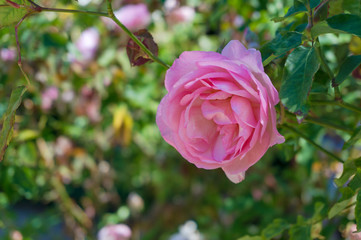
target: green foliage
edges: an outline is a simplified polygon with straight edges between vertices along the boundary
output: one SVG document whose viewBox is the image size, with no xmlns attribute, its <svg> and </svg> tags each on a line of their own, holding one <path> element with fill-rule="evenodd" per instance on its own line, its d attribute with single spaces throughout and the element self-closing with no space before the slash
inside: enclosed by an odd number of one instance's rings
<svg viewBox="0 0 361 240">
<path fill-rule="evenodd" d="M 286 221 L 282 219 L 276 219 L 262 231 L 262 237 L 265 239 L 271 239 L 283 233 L 283 231 L 284 231 L 290 227 L 290 224 Z"/>
<path fill-rule="evenodd" d="M 271 19 L 276 22 L 279 22 L 284 20 L 289 17 L 293 16 L 300 13 L 307 12 L 307 8 L 306 6 L 308 3 L 308 1 L 296 1 L 298 0 L 294 1 L 294 5 L 291 7 L 289 9 L 284 17 L 279 17 Z M 320 0 L 311 0 L 310 3 L 311 8 L 315 8 L 320 2 Z"/>
<path fill-rule="evenodd" d="M 304 217 L 299 216 L 298 215 L 297 224 L 292 225 L 292 226 L 289 230 L 289 232 L 290 240 L 308 240 L 312 239 L 311 236 L 311 225 L 305 222 L 303 218 Z"/>
<path fill-rule="evenodd" d="M 69 238 L 92 239 L 103 225 L 128 223 L 142 239 L 169 240 L 187 220 L 194 220 L 206 240 L 226 239 L 255 240 L 280 239 L 332 239 L 336 236 L 346 236 L 346 226 L 350 220 L 360 225 L 359 195 L 361 187 L 360 124 L 360 81 L 352 73 L 359 61 L 357 42 L 359 34 L 359 0 L 327 1 L 320 16 L 314 9 L 314 27 L 308 21 L 307 1 L 293 1 L 293 7 L 285 6 L 283 1 L 204 1 L 194 0 L 181 2 L 197 9 L 194 21 L 180 24 L 169 23 L 170 14 L 160 2 L 145 1 L 154 13 L 152 24 L 148 27 L 159 47 L 159 58 L 170 64 L 184 51 L 213 51 L 231 39 L 238 39 L 250 47 L 260 49 L 266 72 L 280 94 L 283 105 L 277 106 L 278 128 L 287 141 L 270 149 L 247 173 L 245 179 L 239 186 L 229 182 L 220 170 L 210 171 L 199 169 L 188 163 L 162 140 L 155 122 L 155 114 L 160 100 L 166 92 L 163 87 L 165 68 L 154 63 L 132 68 L 126 55 L 127 36 L 95 16 L 84 14 L 57 13 L 37 14 L 23 23 L 19 36 L 24 60 L 23 65 L 31 80 L 31 87 L 20 108 L 25 88 L 15 88 L 21 75 L 15 61 L 0 60 L 0 112 L 5 122 L 1 135 L 6 146 L 13 132 L 14 137 L 0 166 L 0 238 L 9 239 L 13 231 L 20 231 L 25 239 L 41 239 L 40 232 L 44 231 L 63 239 L 69 237 L 53 231 L 54 224 L 60 224 L 61 233 L 70 232 Z M 84 60 L 77 41 L 81 33 L 88 27 L 94 28 L 99 34 L 100 43 L 92 59 Z M 26 12 L 0 2 L 0 17 L 6 9 L 13 12 L 0 25 L 14 26 Z M 4 28 L 0 33 L 0 49 L 16 49 L 12 29 Z M 78 10 L 105 9 L 105 5 L 94 2 L 81 7 L 67 1 L 61 1 L 53 6 Z M 46 105 L 48 91 L 51 87 L 57 91 L 50 107 Z M 332 79 L 339 85 L 341 102 L 335 97 Z M 36 211 L 27 218 L 20 207 L 24 205 Z M 269 20 L 275 16 L 283 16 L 284 21 L 276 24 Z M 326 1 L 310 1 L 313 9 Z M 50 209 L 52 220 L 44 215 L 43 209 Z M 302 115 L 303 122 L 299 123 L 294 113 Z M 8 89 L 15 89 L 9 101 Z M 17 221 L 26 217 L 26 224 Z M 306 216 L 295 221 L 297 215 Z M 351 214 L 356 203 L 355 215 Z M 335 180 L 343 169 L 342 176 Z"/>
<path fill-rule="evenodd" d="M 287 33 L 283 35 L 279 33 L 276 36 L 273 40 L 269 42 L 262 46 L 260 50 L 262 54 L 262 60 L 264 61 L 268 58 L 272 56 L 272 60 L 273 59 L 282 55 L 286 53 L 292 49 L 298 47 L 302 42 L 302 34 L 297 32 L 287 32 Z"/>
<path fill-rule="evenodd" d="M 26 8 L 20 7 L 22 8 L 16 8 L 12 6 L 11 6 L 4 0 L 0 0 L 0 29 L 4 27 L 15 25 L 29 12 Z M 28 1 L 24 0 L 14 0 L 15 3 L 29 6 L 30 5 Z"/>
<path fill-rule="evenodd" d="M 306 115 L 309 109 L 309 105 L 307 104 L 307 100 L 308 94 L 311 88 L 314 75 L 319 68 L 319 62 L 314 48 L 307 48 L 303 46 L 300 46 L 293 51 L 288 57 L 286 61 L 280 93 L 280 98 L 284 106 L 288 108 L 290 111 L 299 115 Z"/>
<path fill-rule="evenodd" d="M 346 59 L 342 64 L 335 79 L 335 83 L 338 85 L 339 85 L 350 75 L 352 71 L 358 67 L 361 63 L 361 55 L 354 55 L 346 58 Z M 360 20 L 361 22 L 361 17 Z"/>
<path fill-rule="evenodd" d="M 26 91 L 27 90 L 25 86 L 19 86 L 13 90 L 12 94 L 11 94 L 7 110 L 6 111 L 2 117 L 1 121 L 2 125 L 2 128 L 0 134 L 0 162 L 3 158 L 6 150 L 11 139 L 14 125 L 15 121 L 15 116 L 17 108 L 21 105 L 22 97 Z"/>
</svg>

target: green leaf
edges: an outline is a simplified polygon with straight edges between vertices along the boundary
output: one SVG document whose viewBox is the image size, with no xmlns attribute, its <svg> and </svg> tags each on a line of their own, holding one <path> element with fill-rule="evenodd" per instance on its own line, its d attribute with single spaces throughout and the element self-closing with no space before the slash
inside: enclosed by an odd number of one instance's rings
<svg viewBox="0 0 361 240">
<path fill-rule="evenodd" d="M 339 14 L 327 19 L 326 21 L 331 28 L 343 31 L 347 33 L 353 34 L 357 36 L 361 37 L 361 17 L 356 15 L 350 14 Z"/>
<path fill-rule="evenodd" d="M 303 3 L 299 2 L 297 3 L 296 3 L 291 7 L 288 10 L 285 16 L 283 17 L 277 17 L 272 19 L 273 21 L 278 22 L 282 21 L 289 17 L 303 12 L 307 12 L 307 8 L 306 7 Z M 315 8 L 320 2 L 320 0 L 311 0 L 310 3 L 311 8 Z"/>
<path fill-rule="evenodd" d="M 361 139 L 361 126 L 355 129 L 355 130 L 348 141 L 344 144 L 343 149 L 346 149 L 350 147 L 356 143 L 357 141 Z"/>
<path fill-rule="evenodd" d="M 311 34 L 312 38 L 314 38 L 320 35 L 331 33 L 346 33 L 355 35 L 361 37 L 361 17 L 357 15 L 349 14 L 339 14 L 320 22 L 313 26 L 311 30 Z"/>
<path fill-rule="evenodd" d="M 340 178 L 339 178 L 334 181 L 338 187 L 340 187 L 344 185 L 350 178 L 350 177 L 356 173 L 358 167 L 361 167 L 361 157 L 357 159 L 347 160 L 343 165 L 343 172 Z"/>
<path fill-rule="evenodd" d="M 252 236 L 246 235 L 246 236 L 236 239 L 239 240 L 263 240 L 262 237 L 258 236 Z"/>
<path fill-rule="evenodd" d="M 19 86 L 13 90 L 12 95 L 11 93 L 9 104 L 7 110 L 3 116 L 2 119 L 2 128 L 0 134 L 0 161 L 3 159 L 6 149 L 11 139 L 11 137 L 15 120 L 15 117 L 16 111 L 20 104 L 22 100 L 23 95 L 26 91 L 27 90 L 25 86 Z"/>
<path fill-rule="evenodd" d="M 355 218 L 357 227 L 357 231 L 361 231 L 361 191 L 359 191 L 357 195 L 356 201 L 355 212 Z"/>
<path fill-rule="evenodd" d="M 314 213 L 312 218 L 312 222 L 315 222 L 321 219 L 322 219 L 322 218 L 324 211 L 323 212 L 325 205 L 325 204 L 321 202 L 316 202 L 314 209 Z"/>
<path fill-rule="evenodd" d="M 346 58 L 346 59 L 342 64 L 338 73 L 335 79 L 335 83 L 338 85 L 340 85 L 352 72 L 355 69 L 361 64 L 361 55 L 354 55 Z"/>
<path fill-rule="evenodd" d="M 309 109 L 307 102 L 308 94 L 311 88 L 314 75 L 319 68 L 320 64 L 317 57 L 316 52 L 314 48 L 309 48 L 302 46 L 300 46 L 293 51 L 288 57 L 286 61 L 283 75 L 283 79 L 280 92 L 280 97 L 283 104 L 290 111 L 299 115 L 306 115 Z"/>
<path fill-rule="evenodd" d="M 262 48 L 260 49 L 263 61 L 264 61 L 268 58 L 273 54 L 275 58 L 286 53 L 292 49 L 298 47 L 302 42 L 302 34 L 297 32 L 287 32 L 287 33 L 283 35 L 279 34 L 276 35 L 276 38 L 262 46 Z"/>
<path fill-rule="evenodd" d="M 272 223 L 267 226 L 262 232 L 262 236 L 267 239 L 272 239 L 272 238 L 282 234 L 282 232 L 290 227 L 290 225 L 289 223 L 282 219 L 274 219 Z"/>
<path fill-rule="evenodd" d="M 311 36 L 312 38 L 316 38 L 316 37 L 324 34 L 333 33 L 346 33 L 343 31 L 331 28 L 328 24 L 326 20 L 324 21 L 318 22 L 318 23 L 314 25 L 311 29 Z"/>
<path fill-rule="evenodd" d="M 328 1 L 329 7 L 329 16 L 332 16 L 343 13 L 343 0 L 331 0 L 333 1 Z"/>
<path fill-rule="evenodd" d="M 0 0 L 0 29 L 4 27 L 15 25 L 28 13 L 29 13 L 29 10 L 23 7 L 18 8 L 8 5 L 6 1 L 4 0 Z M 22 0 L 12 0 L 15 4 L 29 5 L 28 1 Z"/>
<path fill-rule="evenodd" d="M 351 199 L 346 199 L 348 200 L 344 200 L 340 202 L 338 202 L 332 206 L 328 213 L 328 218 L 330 219 L 334 217 L 343 211 L 350 203 Z"/>
<path fill-rule="evenodd" d="M 311 240 L 311 225 L 305 224 L 303 218 L 300 216 L 299 216 L 296 224 L 291 227 L 289 231 L 290 238 L 288 239 L 293 240 Z"/>
<path fill-rule="evenodd" d="M 349 187 L 354 191 L 356 192 L 360 187 L 361 189 L 361 169 L 359 168 L 357 168 L 356 173 L 355 175 L 349 183 L 348 182 L 348 187 Z"/>
</svg>

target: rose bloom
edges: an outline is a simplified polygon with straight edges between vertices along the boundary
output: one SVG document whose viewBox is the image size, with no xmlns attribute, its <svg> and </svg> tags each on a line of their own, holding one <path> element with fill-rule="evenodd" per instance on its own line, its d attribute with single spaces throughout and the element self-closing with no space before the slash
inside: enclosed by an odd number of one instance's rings
<svg viewBox="0 0 361 240">
<path fill-rule="evenodd" d="M 114 12 L 115 17 L 126 27 L 130 30 L 134 31 L 145 28 L 149 25 L 151 20 L 151 16 L 146 5 L 142 3 L 138 4 L 132 4 L 126 5 Z M 120 30 L 120 27 L 110 19 L 108 18 L 102 18 L 103 22 L 107 25 L 108 28 L 113 29 Z"/>
<path fill-rule="evenodd" d="M 183 157 L 200 168 L 209 169 L 222 168 L 231 182 L 238 183 L 244 179 L 246 170 L 254 164 L 264 155 L 268 148 L 276 144 L 284 142 L 284 138 L 278 132 L 276 126 L 276 112 L 274 107 L 279 101 L 278 93 L 269 78 L 264 72 L 260 52 L 254 49 L 247 49 L 238 41 L 233 40 L 223 49 L 222 53 L 195 51 L 182 53 L 179 58 L 175 60 L 171 68 L 167 71 L 165 79 L 165 86 L 168 92 L 159 105 L 156 120 L 157 124 L 164 139 L 179 151 Z"/>
</svg>

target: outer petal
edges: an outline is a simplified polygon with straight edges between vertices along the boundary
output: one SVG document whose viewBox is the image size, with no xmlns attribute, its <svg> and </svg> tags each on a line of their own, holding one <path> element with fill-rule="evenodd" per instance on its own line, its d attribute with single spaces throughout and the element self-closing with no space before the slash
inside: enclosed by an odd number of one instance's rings
<svg viewBox="0 0 361 240">
<path fill-rule="evenodd" d="M 244 180 L 245 178 L 245 172 L 241 172 L 236 174 L 233 174 L 225 172 L 226 175 L 229 179 L 230 180 L 234 183 L 238 183 Z"/>
<path fill-rule="evenodd" d="M 222 55 L 227 57 L 230 59 L 238 61 L 243 64 L 247 65 L 251 70 L 256 71 L 264 71 L 261 54 L 258 50 L 252 48 L 247 50 L 240 42 L 236 40 L 231 40 L 225 47 L 222 51 Z"/>
<path fill-rule="evenodd" d="M 180 78 L 194 71 L 197 71 L 199 67 L 197 65 L 198 62 L 206 60 L 219 60 L 225 58 L 221 54 L 214 52 L 191 51 L 186 51 L 181 54 L 179 58 L 175 60 L 172 66 L 167 71 L 165 78 L 165 87 L 169 92 L 177 81 L 178 82 Z M 195 80 L 194 79 L 189 80 Z"/>
</svg>

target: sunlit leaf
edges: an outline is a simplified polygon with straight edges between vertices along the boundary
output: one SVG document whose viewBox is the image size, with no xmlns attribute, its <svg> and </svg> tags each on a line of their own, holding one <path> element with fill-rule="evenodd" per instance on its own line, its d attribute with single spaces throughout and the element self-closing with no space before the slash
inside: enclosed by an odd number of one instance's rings
<svg viewBox="0 0 361 240">
<path fill-rule="evenodd" d="M 350 147 L 356 143 L 357 141 L 361 139 L 361 126 L 355 129 L 355 130 L 348 141 L 344 144 L 343 149 L 346 149 Z"/>
<path fill-rule="evenodd" d="M 25 90 L 27 90 L 25 86 L 19 86 L 13 90 L 12 95 L 11 93 L 9 104 L 7 110 L 3 116 L 2 119 L 2 128 L 0 134 L 0 162 L 3 158 L 6 150 L 11 139 L 15 118 L 16 111 L 20 104 L 21 104 L 23 94 L 27 91 Z"/>
<path fill-rule="evenodd" d="M 348 160 L 344 163 L 343 168 L 343 172 L 340 178 L 336 179 L 335 182 L 338 187 L 340 187 L 344 185 L 349 179 L 350 177 L 356 173 L 358 167 L 361 167 L 361 158 L 359 158 L 357 159 Z"/>
<path fill-rule="evenodd" d="M 4 0 L 0 0 L 0 29 L 4 27 L 15 25 L 30 11 L 25 8 L 23 7 L 17 8 L 11 6 Z M 12 0 L 15 4 L 29 5 L 27 1 L 23 0 Z"/>
</svg>

